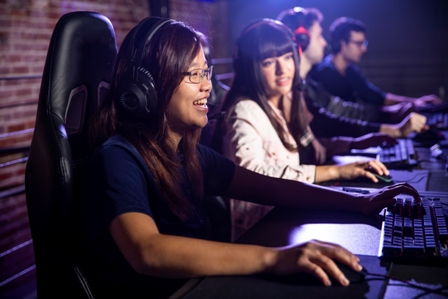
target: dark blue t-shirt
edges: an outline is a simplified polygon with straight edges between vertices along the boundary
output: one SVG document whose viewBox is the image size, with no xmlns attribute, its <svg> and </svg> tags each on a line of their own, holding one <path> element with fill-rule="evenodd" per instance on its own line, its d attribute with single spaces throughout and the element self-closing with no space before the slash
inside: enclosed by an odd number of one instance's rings
<svg viewBox="0 0 448 299">
<path fill-rule="evenodd" d="M 186 280 L 165 279 L 141 275 L 133 270 L 119 250 L 108 231 L 112 220 L 123 213 L 134 212 L 144 213 L 153 218 L 161 234 L 185 236 L 196 238 L 207 239 L 211 237 L 210 225 L 202 203 L 190 191 L 189 186 L 185 186 L 185 191 L 196 211 L 195 215 L 185 222 L 175 217 L 161 195 L 160 191 L 144 161 L 135 148 L 123 137 L 116 135 L 111 138 L 95 151 L 90 164 L 86 179 L 85 187 L 86 191 L 76 217 L 79 238 L 82 245 L 83 267 L 92 283 L 93 290 L 101 297 L 112 295 L 133 298 L 141 297 L 152 298 L 162 298 L 171 293 Z M 227 189 L 233 177 L 235 167 L 233 162 L 204 146 L 198 145 L 197 150 L 202 167 L 204 178 L 205 195 L 216 195 L 223 194 Z"/>
<path fill-rule="evenodd" d="M 353 64 L 348 65 L 345 77 L 339 73 L 332 61 L 332 55 L 327 55 L 323 61 L 313 67 L 309 74 L 312 79 L 321 83 L 325 90 L 334 96 L 337 96 L 346 101 L 356 102 L 359 101 L 379 106 L 383 106 L 386 95 L 386 93 L 381 90 L 365 78 L 357 66 Z"/>
</svg>

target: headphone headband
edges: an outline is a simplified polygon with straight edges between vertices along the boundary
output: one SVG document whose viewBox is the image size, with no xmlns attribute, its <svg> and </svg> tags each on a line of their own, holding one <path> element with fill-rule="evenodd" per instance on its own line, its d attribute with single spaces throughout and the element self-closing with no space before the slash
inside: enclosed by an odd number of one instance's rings
<svg viewBox="0 0 448 299">
<path fill-rule="evenodd" d="M 240 39 L 249 32 L 261 24 L 273 24 L 287 28 L 287 26 L 281 22 L 280 21 L 268 18 L 264 18 L 262 19 L 257 21 L 250 25 L 240 33 L 239 38 L 238 38 L 234 48 L 233 59 L 238 59 L 238 48 L 239 50 L 238 44 Z"/>
<path fill-rule="evenodd" d="M 165 24 L 172 21 L 171 19 L 165 19 L 157 17 L 149 17 L 140 22 L 133 36 L 133 41 L 131 53 L 131 60 L 134 65 L 140 66 L 142 62 L 142 55 L 144 50 L 149 42 L 157 31 Z M 140 44 L 135 48 L 137 36 L 141 29 L 146 27 L 146 26 L 150 29 L 146 31 L 145 38 L 140 42 L 143 42 L 143 45 Z M 135 63 L 137 58 L 139 59 L 138 64 Z"/>
<path fill-rule="evenodd" d="M 302 7 L 296 7 L 284 11 L 279 15 L 278 19 L 281 21 L 293 31 L 295 40 L 299 48 L 299 56 L 305 50 L 309 44 L 310 40 L 309 32 L 305 27 L 305 21 L 308 11 L 308 10 Z"/>
</svg>

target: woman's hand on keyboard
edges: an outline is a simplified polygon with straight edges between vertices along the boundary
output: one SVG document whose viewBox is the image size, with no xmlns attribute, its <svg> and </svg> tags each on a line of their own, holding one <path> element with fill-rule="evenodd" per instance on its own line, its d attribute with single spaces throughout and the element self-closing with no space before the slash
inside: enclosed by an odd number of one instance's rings
<svg viewBox="0 0 448 299">
<path fill-rule="evenodd" d="M 395 203 L 395 197 L 400 194 L 406 194 L 414 197 L 416 201 L 420 202 L 421 198 L 416 189 L 407 183 L 399 183 L 385 187 L 366 195 L 360 195 L 369 201 L 369 204 L 365 204 L 361 208 L 365 214 L 378 214 L 384 208 L 393 206 Z"/>
</svg>

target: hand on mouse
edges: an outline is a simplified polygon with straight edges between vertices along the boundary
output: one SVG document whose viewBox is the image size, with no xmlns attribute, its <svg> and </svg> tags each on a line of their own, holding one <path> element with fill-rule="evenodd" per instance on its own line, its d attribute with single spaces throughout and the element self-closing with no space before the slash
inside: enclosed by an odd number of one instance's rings
<svg viewBox="0 0 448 299">
<path fill-rule="evenodd" d="M 340 166 L 336 166 L 338 173 L 338 179 L 343 180 L 349 180 L 354 179 L 360 177 L 365 177 L 370 179 L 376 183 L 380 180 L 370 171 L 367 171 L 368 168 L 380 175 L 389 175 L 389 171 L 384 164 L 377 160 L 368 160 L 370 161 L 358 162 L 352 163 Z"/>
<path fill-rule="evenodd" d="M 359 263 L 359 258 L 349 251 L 341 246 L 336 244 L 316 240 L 312 240 L 303 244 L 275 249 L 275 257 L 273 263 L 268 272 L 280 275 L 285 275 L 300 272 L 306 272 L 311 274 L 318 278 L 324 285 L 331 286 L 331 281 L 328 275 L 330 275 L 343 286 L 349 285 L 349 281 L 338 267 L 335 261 L 341 262 L 355 271 L 361 271 L 362 267 Z"/>
</svg>

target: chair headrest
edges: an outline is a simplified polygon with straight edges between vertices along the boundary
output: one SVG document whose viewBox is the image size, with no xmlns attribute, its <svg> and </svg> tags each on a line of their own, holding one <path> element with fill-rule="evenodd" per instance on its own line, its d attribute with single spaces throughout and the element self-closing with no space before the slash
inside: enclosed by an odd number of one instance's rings
<svg viewBox="0 0 448 299">
<path fill-rule="evenodd" d="M 79 131 L 83 129 L 85 119 L 89 117 L 92 112 L 96 110 L 104 93 L 103 90 L 107 90 L 116 57 L 117 51 L 114 29 L 109 19 L 99 13 L 83 11 L 69 13 L 61 17 L 57 23 L 51 39 L 44 69 L 39 101 L 45 101 L 38 106 L 49 111 L 38 111 L 38 118 L 40 113 L 51 113 L 67 121 L 68 130 Z"/>
</svg>

